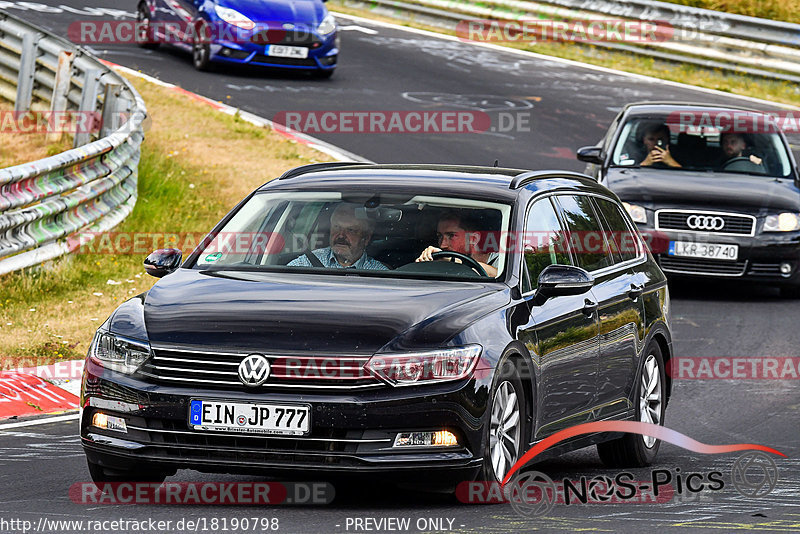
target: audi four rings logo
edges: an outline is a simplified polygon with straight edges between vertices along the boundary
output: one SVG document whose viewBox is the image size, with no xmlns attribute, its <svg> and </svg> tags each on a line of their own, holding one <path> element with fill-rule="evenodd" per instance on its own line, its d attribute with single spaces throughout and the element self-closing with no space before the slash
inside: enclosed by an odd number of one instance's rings
<svg viewBox="0 0 800 534">
<path fill-rule="evenodd" d="M 689 227 L 694 230 L 710 230 L 717 231 L 722 230 L 725 225 L 725 222 L 723 218 L 718 216 L 698 215 L 692 215 L 688 217 L 686 222 Z"/>
<path fill-rule="evenodd" d="M 262 385 L 267 379 L 270 373 L 270 365 L 268 359 L 259 354 L 251 354 L 244 358 L 238 366 L 238 373 L 240 381 L 245 385 L 254 387 Z"/>
</svg>

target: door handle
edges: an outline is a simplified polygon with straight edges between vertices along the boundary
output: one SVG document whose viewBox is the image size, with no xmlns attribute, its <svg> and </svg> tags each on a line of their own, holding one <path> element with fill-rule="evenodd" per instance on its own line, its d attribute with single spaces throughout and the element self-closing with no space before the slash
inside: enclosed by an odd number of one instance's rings
<svg viewBox="0 0 800 534">
<path fill-rule="evenodd" d="M 599 305 L 595 302 L 587 298 L 584 301 L 583 313 L 588 317 L 591 317 L 597 309 Z"/>
<path fill-rule="evenodd" d="M 630 289 L 628 292 L 629 299 L 635 300 L 642 295 L 644 287 L 643 285 L 639 285 L 631 284 Z"/>
</svg>

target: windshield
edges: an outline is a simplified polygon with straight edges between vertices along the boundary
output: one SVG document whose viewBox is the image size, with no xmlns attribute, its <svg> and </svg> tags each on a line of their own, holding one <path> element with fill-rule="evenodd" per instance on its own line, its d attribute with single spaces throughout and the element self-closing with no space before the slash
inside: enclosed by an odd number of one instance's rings
<svg viewBox="0 0 800 534">
<path fill-rule="evenodd" d="M 637 166 L 673 170 L 693 170 L 760 175 L 771 177 L 791 177 L 791 164 L 784 144 L 778 133 L 741 133 L 721 130 L 712 126 L 684 126 L 665 115 L 660 117 L 635 118 L 625 123 L 612 155 L 612 166 Z"/>
<path fill-rule="evenodd" d="M 358 191 L 337 191 L 333 192 L 261 192 L 253 196 L 200 252 L 194 268 L 214 270 L 236 269 L 255 270 L 277 270 L 287 272 L 316 272 L 330 274 L 358 274 L 376 276 L 446 279 L 496 279 L 502 275 L 506 264 L 505 254 L 500 253 L 499 236 L 507 232 L 511 209 L 509 205 L 461 198 Z"/>
</svg>

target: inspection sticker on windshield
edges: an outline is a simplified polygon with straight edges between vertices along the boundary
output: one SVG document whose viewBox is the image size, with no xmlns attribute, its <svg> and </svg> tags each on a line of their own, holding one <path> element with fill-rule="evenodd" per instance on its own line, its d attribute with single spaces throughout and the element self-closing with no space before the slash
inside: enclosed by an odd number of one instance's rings
<svg viewBox="0 0 800 534">
<path fill-rule="evenodd" d="M 310 430 L 310 405 L 300 405 L 237 403 L 201 400 L 190 400 L 189 423 L 194 430 L 218 431 L 242 433 L 272 434 L 287 435 L 307 435 Z"/>
<path fill-rule="evenodd" d="M 267 45 L 266 50 L 266 55 L 276 57 L 297 58 L 304 59 L 308 57 L 308 48 L 302 47 L 279 45 Z"/>
<path fill-rule="evenodd" d="M 670 241 L 668 255 L 673 256 L 702 258 L 726 260 L 737 260 L 738 256 L 738 245 L 726 244 L 699 243 L 694 242 Z"/>
</svg>

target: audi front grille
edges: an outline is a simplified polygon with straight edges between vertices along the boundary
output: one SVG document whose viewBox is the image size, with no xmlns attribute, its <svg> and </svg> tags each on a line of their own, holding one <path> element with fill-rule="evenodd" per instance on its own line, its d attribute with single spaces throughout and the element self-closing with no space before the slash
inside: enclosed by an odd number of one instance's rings
<svg viewBox="0 0 800 534">
<path fill-rule="evenodd" d="M 668 230 L 682 232 L 738 236 L 755 236 L 756 217 L 749 215 L 721 212 L 685 210 L 657 210 L 655 216 L 656 230 Z"/>
</svg>

